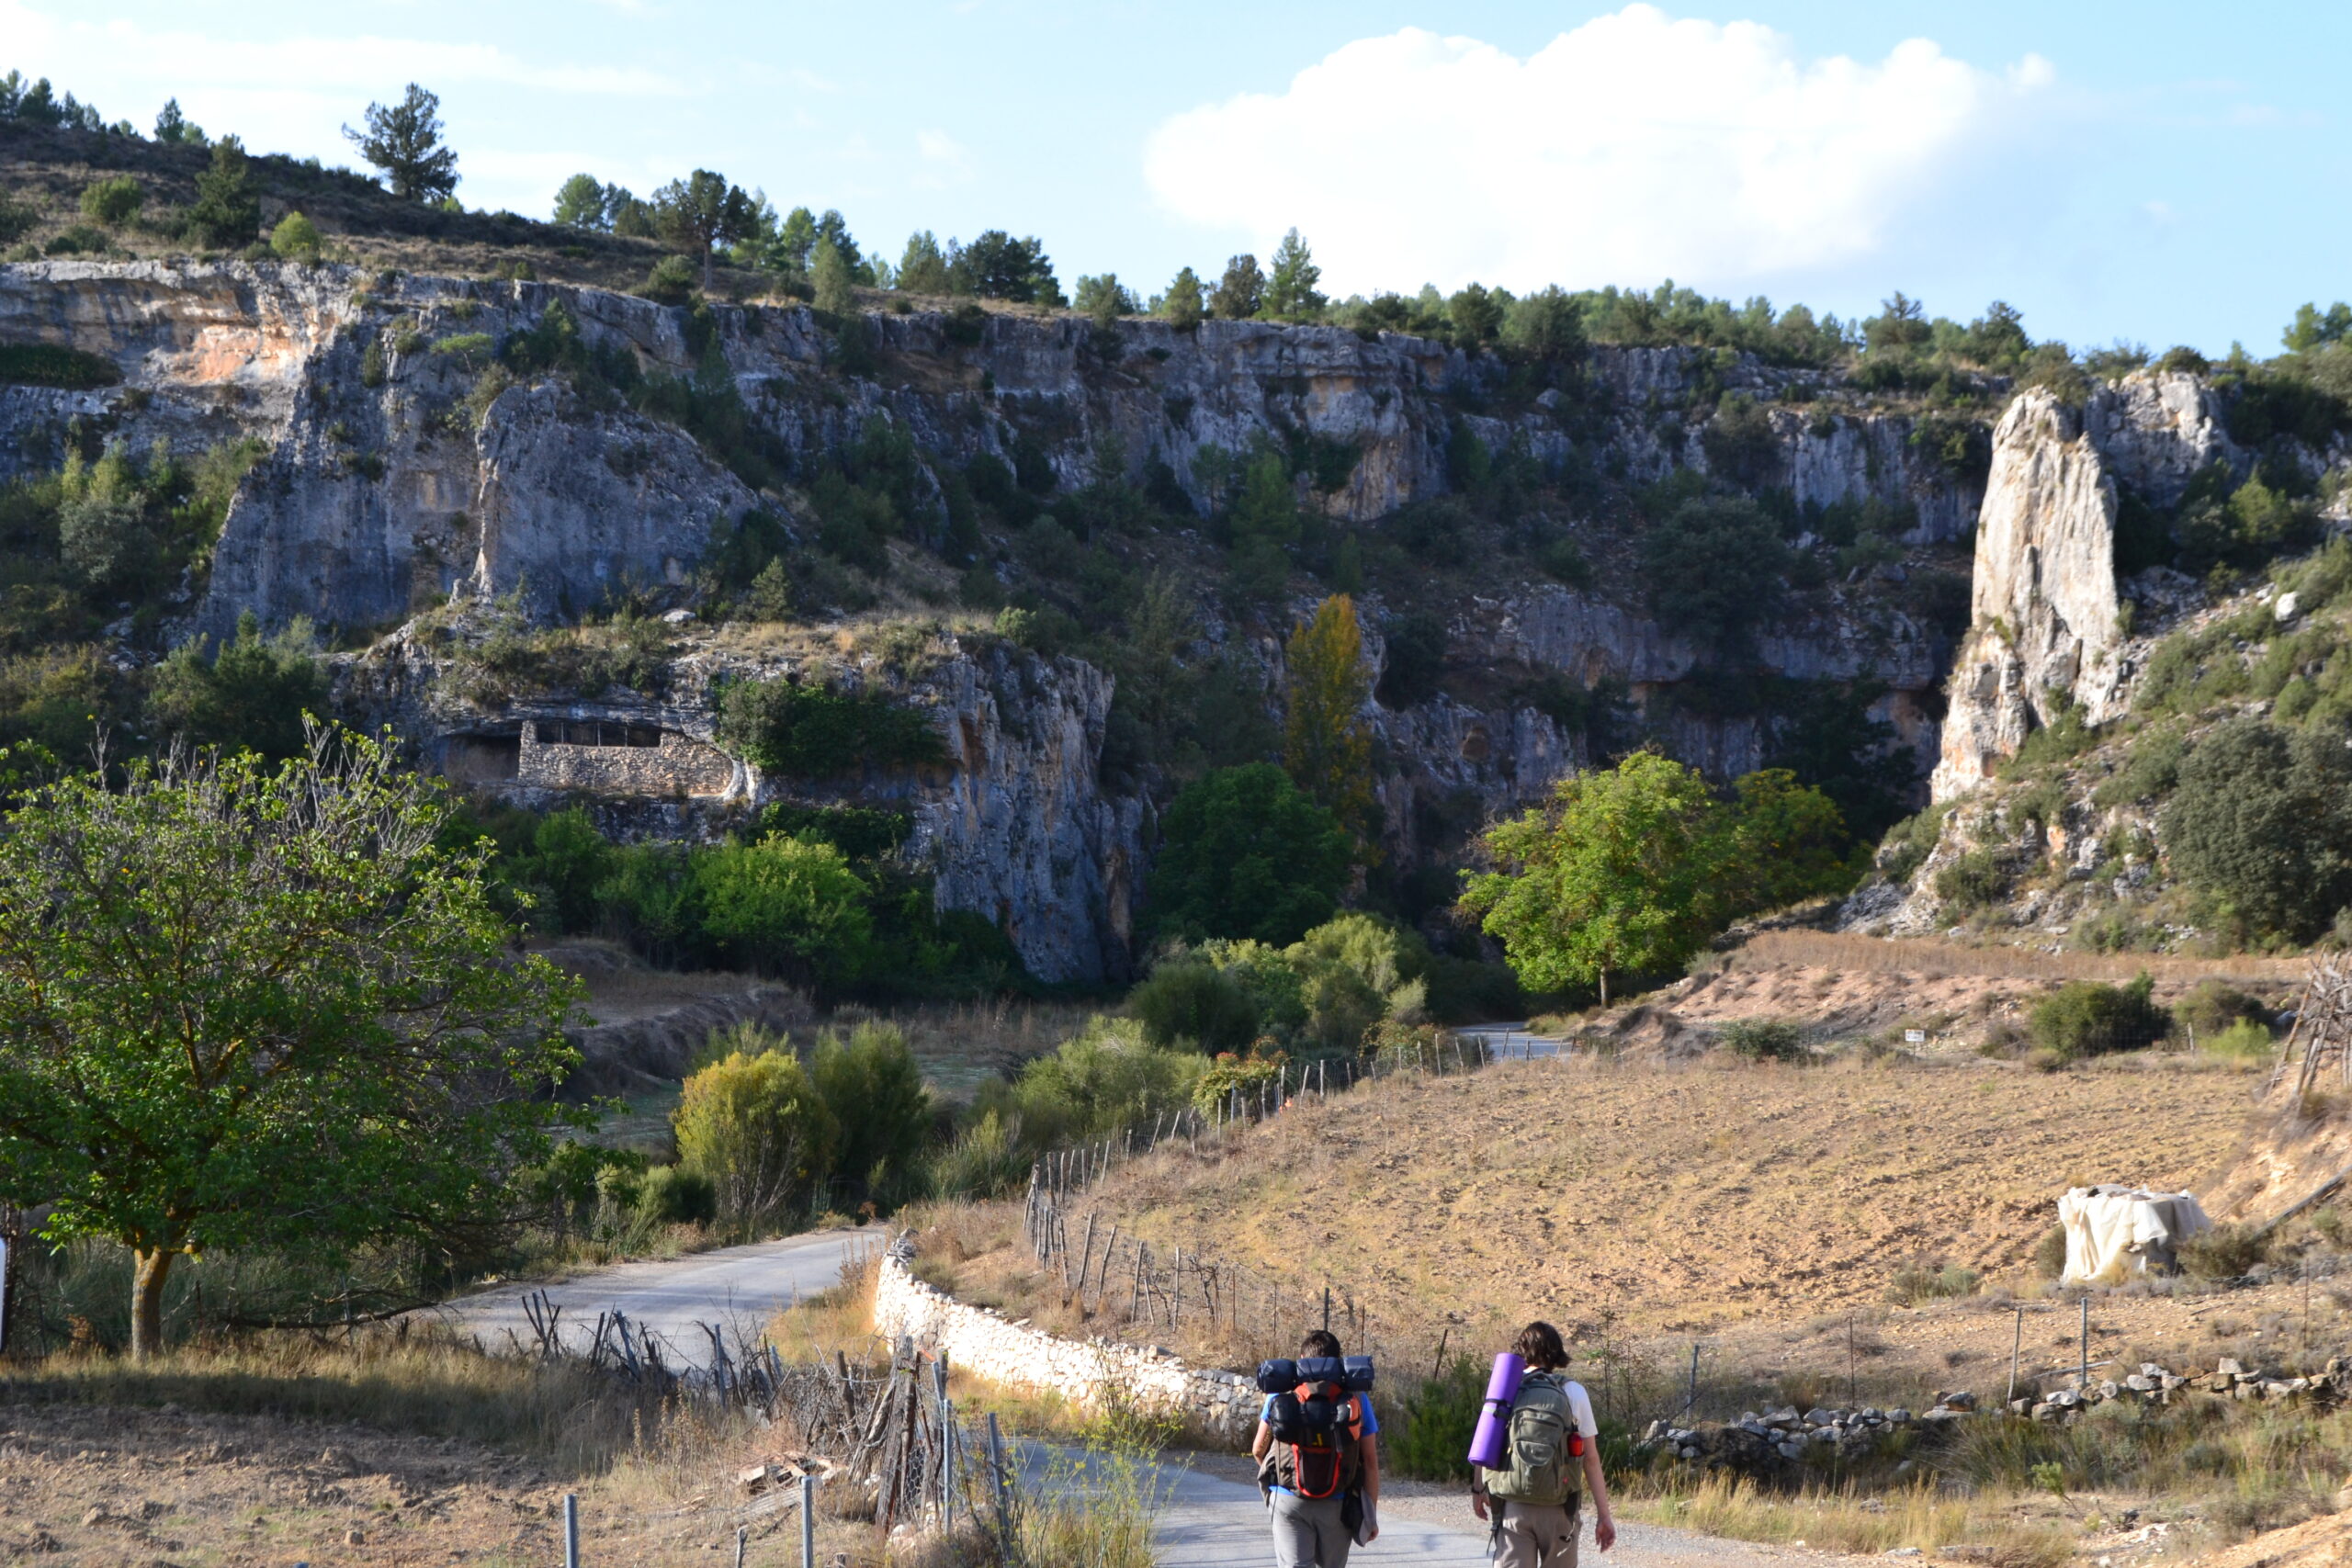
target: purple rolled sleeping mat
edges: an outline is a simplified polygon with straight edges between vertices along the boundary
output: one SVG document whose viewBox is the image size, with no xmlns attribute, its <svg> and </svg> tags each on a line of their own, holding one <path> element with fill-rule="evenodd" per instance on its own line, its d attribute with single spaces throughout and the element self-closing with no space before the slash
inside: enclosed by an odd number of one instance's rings
<svg viewBox="0 0 2352 1568">
<path fill-rule="evenodd" d="M 1510 1409 L 1524 1375 L 1526 1362 L 1516 1353 L 1506 1352 L 1497 1355 L 1472 1444 L 1466 1457 L 1470 1463 L 1490 1469 L 1504 1469 L 1506 1438 Z"/>
</svg>

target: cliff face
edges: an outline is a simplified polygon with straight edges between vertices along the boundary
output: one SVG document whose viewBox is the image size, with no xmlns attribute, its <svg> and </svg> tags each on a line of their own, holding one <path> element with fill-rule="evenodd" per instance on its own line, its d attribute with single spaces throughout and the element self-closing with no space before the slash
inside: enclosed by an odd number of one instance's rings
<svg viewBox="0 0 2352 1568">
<path fill-rule="evenodd" d="M 1233 479 L 1231 456 L 1261 446 L 1314 456 L 1301 503 L 1340 524 L 1372 525 L 1445 491 L 1462 441 L 1640 483 L 1710 464 L 1720 446 L 1689 411 L 1741 397 L 1763 412 L 1764 434 L 1744 447 L 1740 483 L 1787 491 L 1801 509 L 1869 501 L 1916 514 L 1915 542 L 1962 537 L 1977 510 L 1976 482 L 1923 457 L 1911 417 L 1874 409 L 1828 377 L 1693 349 L 1592 349 L 1577 391 L 1524 395 L 1502 360 L 1404 335 L 1211 321 L 1195 329 L 992 312 L 870 314 L 851 333 L 805 309 L 714 304 L 701 314 L 600 289 L 277 265 L 46 263 L 0 267 L 0 339 L 65 345 L 111 361 L 123 383 L 96 392 L 0 387 L 0 477 L 53 469 L 72 439 L 189 448 L 236 436 L 266 446 L 235 496 L 205 578 L 175 609 L 173 636 L 224 636 L 243 612 L 379 635 L 447 601 L 460 617 L 496 600 L 532 622 L 560 621 L 631 591 L 682 603 L 713 533 L 758 505 L 804 544 L 817 529 L 790 490 L 756 494 L 706 441 L 560 376 L 511 376 L 492 361 L 497 344 L 566 319 L 586 351 L 726 403 L 771 467 L 803 480 L 881 421 L 911 439 L 923 487 L 983 453 L 1047 468 L 1065 491 L 1111 476 L 1175 484 L 1205 514 Z M 1151 808 L 1097 776 L 1114 688 L 1101 671 L 968 638 L 919 679 L 851 669 L 933 709 L 957 762 L 938 778 L 863 778 L 838 793 L 905 805 L 944 904 L 1001 919 L 1035 972 L 1052 980 L 1114 977 L 1127 965 Z M 719 673 L 775 674 L 827 661 L 731 652 L 693 632 L 663 693 L 486 694 L 430 640 L 397 630 L 338 674 L 355 712 L 396 724 L 430 762 L 469 781 L 528 795 L 587 778 L 671 780 L 598 807 L 619 829 L 691 834 L 808 783 L 771 780 L 712 750 L 709 682 Z M 1629 609 L 1641 585 L 1612 580 L 1612 597 L 1502 581 L 1449 614 L 1449 662 L 1519 673 L 1396 710 L 1375 705 L 1391 851 L 1409 861 L 1430 837 L 1528 804 L 1586 757 L 1587 735 L 1532 705 L 1512 682 L 1557 671 L 1577 688 L 1619 682 L 1637 703 L 1672 693 L 1700 661 L 1679 630 Z M 1760 638 L 1763 674 L 1873 682 L 1905 740 L 1933 754 L 1939 637 L 1886 605 L 1840 587 L 1814 617 Z M 1677 753 L 1726 776 L 1758 765 L 1770 742 L 1761 718 L 1652 705 L 1650 726 Z M 2179 467 L 2158 426 L 2192 426 L 2197 410 L 2165 394 L 2118 415 L 2109 444 L 2153 474 Z M 559 760 L 538 744 L 538 722 L 634 726 L 662 739 L 640 757 Z"/>
<path fill-rule="evenodd" d="M 2010 404 L 1995 433 L 1992 466 L 1976 535 L 1970 629 L 1955 660 L 1933 795 L 1939 802 L 1973 789 L 2066 704 L 2077 706 L 2086 723 L 2103 724 L 2122 709 L 2131 670 L 2114 566 L 2119 480 L 2163 505 L 2177 501 L 2198 468 L 2236 456 L 2222 434 L 2210 388 L 2188 374 L 2140 374 L 2094 392 L 2082 409 L 2069 407 L 2046 391 L 2027 392 Z"/>
</svg>

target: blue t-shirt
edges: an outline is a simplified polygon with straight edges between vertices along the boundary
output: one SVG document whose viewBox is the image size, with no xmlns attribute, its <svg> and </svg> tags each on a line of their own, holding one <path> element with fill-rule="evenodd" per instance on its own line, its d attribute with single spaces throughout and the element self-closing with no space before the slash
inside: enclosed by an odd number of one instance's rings
<svg viewBox="0 0 2352 1568">
<path fill-rule="evenodd" d="M 1376 1435 L 1379 1429 L 1373 1404 L 1368 1393 L 1358 1393 L 1349 1396 L 1358 1402 L 1362 1419 L 1362 1435 L 1368 1436 Z M 1272 1404 L 1276 1396 L 1269 1394 L 1261 1405 L 1261 1423 L 1270 1423 Z M 1287 1495 L 1296 1495 L 1290 1488 L 1274 1485 L 1270 1490 Z"/>
</svg>

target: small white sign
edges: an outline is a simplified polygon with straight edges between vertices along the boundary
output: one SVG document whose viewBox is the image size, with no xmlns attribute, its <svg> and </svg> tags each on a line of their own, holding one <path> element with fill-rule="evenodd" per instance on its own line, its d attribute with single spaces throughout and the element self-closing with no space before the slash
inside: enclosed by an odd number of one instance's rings
<svg viewBox="0 0 2352 1568">
<path fill-rule="evenodd" d="M 1917 1029 L 1909 1029 L 1905 1032 L 1905 1040 L 1906 1043 L 1924 1043 L 1928 1038 L 1925 1031 Z"/>
<path fill-rule="evenodd" d="M 7 1288 L 8 1268 L 11 1260 L 9 1242 L 6 1236 L 0 1236 L 0 1350 L 5 1350 L 6 1345 Z"/>
</svg>

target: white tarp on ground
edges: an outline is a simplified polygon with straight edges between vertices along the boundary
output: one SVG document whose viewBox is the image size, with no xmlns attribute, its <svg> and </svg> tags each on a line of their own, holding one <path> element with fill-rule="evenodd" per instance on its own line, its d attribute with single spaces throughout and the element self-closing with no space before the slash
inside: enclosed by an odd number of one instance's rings
<svg viewBox="0 0 2352 1568">
<path fill-rule="evenodd" d="M 2213 1228 L 2196 1199 L 2188 1192 L 2163 1192 L 2115 1185 L 2072 1189 L 2057 1201 L 2067 1246 L 2062 1284 L 2121 1284 L 2131 1276 L 2170 1269 L 2178 1242 Z"/>
</svg>

